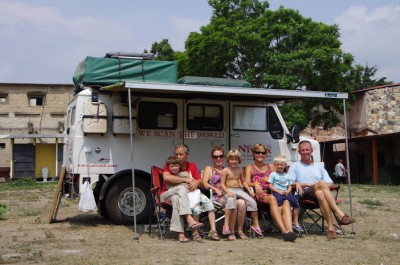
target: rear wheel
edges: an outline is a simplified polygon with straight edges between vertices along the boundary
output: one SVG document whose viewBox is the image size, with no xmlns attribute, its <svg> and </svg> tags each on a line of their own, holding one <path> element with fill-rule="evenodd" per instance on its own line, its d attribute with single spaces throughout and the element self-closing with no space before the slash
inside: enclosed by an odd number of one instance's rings
<svg viewBox="0 0 400 265">
<path fill-rule="evenodd" d="M 146 183 L 142 178 L 137 178 L 135 184 L 135 193 L 132 192 L 132 180 L 131 176 L 125 176 L 112 183 L 106 195 L 105 206 L 107 213 L 107 215 L 113 223 L 127 225 L 134 223 L 134 215 L 136 210 L 136 219 L 137 223 L 147 220 L 150 209 L 150 199 L 149 195 L 150 183 Z M 135 197 L 135 208 L 134 205 L 134 195 Z"/>
</svg>

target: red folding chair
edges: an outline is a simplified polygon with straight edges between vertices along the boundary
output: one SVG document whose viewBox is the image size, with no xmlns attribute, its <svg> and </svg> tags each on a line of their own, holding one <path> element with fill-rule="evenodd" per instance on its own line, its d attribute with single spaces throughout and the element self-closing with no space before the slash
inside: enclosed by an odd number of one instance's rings
<svg viewBox="0 0 400 265">
<path fill-rule="evenodd" d="M 163 239 L 163 235 L 169 230 L 170 219 L 172 214 L 172 205 L 166 202 L 161 202 L 160 197 L 161 193 L 164 192 L 163 187 L 165 187 L 163 177 L 163 169 L 156 166 L 151 166 L 152 183 L 152 187 L 150 190 L 152 198 L 152 208 L 150 212 L 149 219 L 149 235 L 155 230 L 159 231 L 160 238 Z M 152 226 L 152 218 L 155 214 L 157 221 L 157 227 L 153 229 Z"/>
<path fill-rule="evenodd" d="M 313 227 L 317 227 L 322 233 L 325 232 L 325 220 L 322 214 L 319 209 L 320 208 L 318 202 L 315 200 L 299 199 L 300 213 L 300 222 L 304 230 L 306 235 L 308 236 L 308 231 L 310 231 Z M 343 200 L 338 199 L 338 195 L 340 188 L 339 184 L 331 187 L 331 191 L 335 193 L 335 198 L 336 204 L 340 204 Z M 334 226 L 344 234 L 344 229 L 338 224 L 334 224 Z M 311 224 L 305 225 L 304 221 L 307 217 L 311 219 Z M 336 221 L 336 215 L 337 214 L 333 213 L 334 217 Z"/>
</svg>

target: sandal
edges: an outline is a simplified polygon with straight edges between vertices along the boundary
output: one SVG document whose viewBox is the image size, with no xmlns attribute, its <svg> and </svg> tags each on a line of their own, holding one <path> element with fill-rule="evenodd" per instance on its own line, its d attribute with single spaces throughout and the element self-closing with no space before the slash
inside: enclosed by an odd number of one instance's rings
<svg viewBox="0 0 400 265">
<path fill-rule="evenodd" d="M 221 238 L 218 234 L 217 232 L 212 230 L 212 231 L 209 232 L 208 236 L 210 240 L 219 241 L 221 240 Z"/>
<path fill-rule="evenodd" d="M 180 243 L 188 243 L 189 241 L 189 239 L 182 233 L 183 234 L 179 234 L 178 239 Z"/>
<path fill-rule="evenodd" d="M 263 234 L 261 229 L 260 228 L 260 227 L 251 226 L 251 230 L 256 233 L 259 237 L 263 237 Z"/>
<path fill-rule="evenodd" d="M 245 240 L 249 238 L 242 232 L 238 232 L 238 234 L 239 238 Z"/>
<path fill-rule="evenodd" d="M 236 236 L 234 234 L 230 234 L 228 238 L 228 241 L 235 241 L 236 240 Z"/>
<path fill-rule="evenodd" d="M 193 234 L 192 240 L 199 243 L 204 243 L 204 241 L 202 237 L 201 237 L 199 233 L 195 233 L 197 234 Z"/>
<path fill-rule="evenodd" d="M 191 225 L 186 228 L 187 231 L 191 231 L 202 227 L 205 225 L 202 223 L 197 222 Z"/>
<path fill-rule="evenodd" d="M 229 226 L 225 225 L 224 225 L 222 230 L 222 234 L 225 235 L 231 234 L 230 233 L 230 231 Z"/>
</svg>

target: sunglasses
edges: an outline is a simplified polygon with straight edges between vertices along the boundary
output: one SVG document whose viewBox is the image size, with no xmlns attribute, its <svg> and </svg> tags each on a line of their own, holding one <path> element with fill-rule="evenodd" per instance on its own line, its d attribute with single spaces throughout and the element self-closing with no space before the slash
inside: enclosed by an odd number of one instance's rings
<svg viewBox="0 0 400 265">
<path fill-rule="evenodd" d="M 212 158 L 215 159 L 221 158 L 220 159 L 224 158 L 224 155 L 213 155 Z"/>
<path fill-rule="evenodd" d="M 253 153 L 258 155 L 262 154 L 260 155 L 266 155 L 266 154 L 265 150 L 264 152 L 257 151 Z"/>
</svg>

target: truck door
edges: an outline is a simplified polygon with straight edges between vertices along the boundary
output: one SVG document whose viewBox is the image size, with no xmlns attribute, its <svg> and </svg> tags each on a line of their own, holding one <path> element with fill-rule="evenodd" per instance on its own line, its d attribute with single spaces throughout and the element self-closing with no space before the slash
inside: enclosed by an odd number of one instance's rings
<svg viewBox="0 0 400 265">
<path fill-rule="evenodd" d="M 195 162 L 200 170 L 211 163 L 210 153 L 213 147 L 218 146 L 223 146 L 227 151 L 228 147 L 229 124 L 228 103 L 226 102 L 207 100 L 188 100 L 185 105 L 185 114 L 184 121 L 185 119 L 184 143 L 187 144 L 190 149 L 190 155 L 189 160 Z"/>
<path fill-rule="evenodd" d="M 238 149 L 241 153 L 243 157 L 242 166 L 243 166 L 253 163 L 253 156 L 251 150 L 252 146 L 257 143 L 263 144 L 267 147 L 266 162 L 272 163 L 274 156 L 281 154 L 285 155 L 287 146 L 284 134 L 284 129 L 279 117 L 274 107 L 274 104 L 260 103 L 253 103 L 231 103 L 230 128 L 231 144 L 230 142 L 231 149 Z"/>
</svg>

